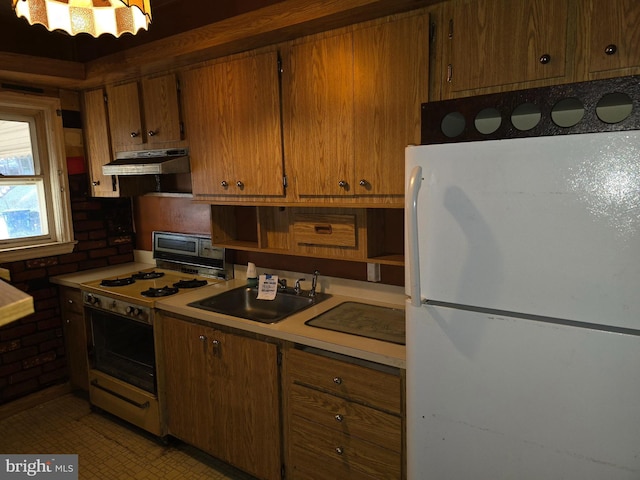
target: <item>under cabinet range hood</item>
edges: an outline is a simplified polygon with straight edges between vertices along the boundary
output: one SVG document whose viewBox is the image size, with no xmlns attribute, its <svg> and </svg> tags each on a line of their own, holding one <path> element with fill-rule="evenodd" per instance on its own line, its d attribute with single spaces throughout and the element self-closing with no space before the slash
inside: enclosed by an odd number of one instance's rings
<svg viewBox="0 0 640 480">
<path fill-rule="evenodd" d="M 186 173 L 190 172 L 190 166 L 187 148 L 178 148 L 176 149 L 167 149 L 121 152 L 117 153 L 114 161 L 102 166 L 102 173 L 105 175 L 149 175 L 182 173 Z"/>
</svg>

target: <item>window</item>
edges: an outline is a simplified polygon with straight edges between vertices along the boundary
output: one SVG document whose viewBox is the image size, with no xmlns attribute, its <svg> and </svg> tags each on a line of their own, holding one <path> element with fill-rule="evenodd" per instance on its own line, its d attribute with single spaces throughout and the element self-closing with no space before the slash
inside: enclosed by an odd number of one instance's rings
<svg viewBox="0 0 640 480">
<path fill-rule="evenodd" d="M 8 92 L 0 92 L 0 261 L 4 262 L 67 253 L 73 249 L 73 238 L 62 125 L 59 100 L 55 98 L 25 95 Z"/>
</svg>

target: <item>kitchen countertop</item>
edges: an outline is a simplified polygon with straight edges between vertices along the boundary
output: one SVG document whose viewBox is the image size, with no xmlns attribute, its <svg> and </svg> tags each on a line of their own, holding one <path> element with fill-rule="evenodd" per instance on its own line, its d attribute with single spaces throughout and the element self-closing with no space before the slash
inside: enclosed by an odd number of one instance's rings
<svg viewBox="0 0 640 480">
<path fill-rule="evenodd" d="M 405 346 L 387 342 L 305 325 L 305 322 L 345 302 L 352 301 L 393 308 L 404 308 L 404 303 L 389 303 L 332 293 L 330 298 L 274 324 L 266 324 L 187 306 L 188 303 L 219 294 L 225 291 L 246 285 L 244 278 L 211 285 L 179 295 L 162 299 L 156 303 L 156 308 L 168 312 L 230 327 L 326 350 L 399 368 L 405 368 Z"/>
<path fill-rule="evenodd" d="M 31 296 L 0 279 L 0 327 L 24 317 L 34 312 L 34 304 Z"/>
<path fill-rule="evenodd" d="M 156 309 L 210 323 L 214 325 L 220 325 L 263 335 L 399 368 L 406 368 L 405 355 L 405 346 L 392 343 L 305 325 L 305 322 L 345 302 L 358 302 L 390 308 L 404 308 L 404 295 L 401 288 L 379 284 L 346 280 L 319 276 L 319 291 L 330 293 L 332 297 L 309 308 L 286 318 L 278 323 L 268 324 L 221 314 L 187 306 L 191 302 L 203 299 L 247 284 L 244 275 L 236 273 L 236 279 L 209 285 L 173 296 L 157 299 L 155 305 Z M 51 279 L 52 283 L 79 289 L 81 284 L 107 277 L 150 268 L 155 268 L 155 264 L 136 262 L 58 276 Z M 294 273 L 288 276 L 288 272 L 270 272 L 289 279 L 300 278 Z"/>
</svg>

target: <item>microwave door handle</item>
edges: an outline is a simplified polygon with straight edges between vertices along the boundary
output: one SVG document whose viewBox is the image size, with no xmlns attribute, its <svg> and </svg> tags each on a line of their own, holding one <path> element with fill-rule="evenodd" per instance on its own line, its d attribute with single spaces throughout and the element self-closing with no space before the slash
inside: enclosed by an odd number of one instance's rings
<svg viewBox="0 0 640 480">
<path fill-rule="evenodd" d="M 422 169 L 419 165 L 412 169 L 409 181 L 405 207 L 407 212 L 408 236 L 407 268 L 409 268 L 409 278 L 410 286 L 409 291 L 412 305 L 417 307 L 421 305 L 420 273 L 419 256 L 418 231 L 418 207 L 417 203 L 419 190 L 422 182 Z"/>
</svg>

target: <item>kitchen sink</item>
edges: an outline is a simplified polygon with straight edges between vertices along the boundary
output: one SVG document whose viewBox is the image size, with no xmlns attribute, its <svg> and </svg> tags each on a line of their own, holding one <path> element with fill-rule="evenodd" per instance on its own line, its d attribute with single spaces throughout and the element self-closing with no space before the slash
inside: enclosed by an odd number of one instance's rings
<svg viewBox="0 0 640 480">
<path fill-rule="evenodd" d="M 226 292 L 197 301 L 189 303 L 188 306 L 269 324 L 278 322 L 291 315 L 301 311 L 329 298 L 331 294 L 317 293 L 312 298 L 305 294 L 298 295 L 291 289 L 279 290 L 274 300 L 257 300 L 258 289 L 244 286 Z"/>
</svg>

